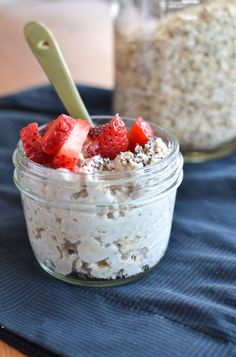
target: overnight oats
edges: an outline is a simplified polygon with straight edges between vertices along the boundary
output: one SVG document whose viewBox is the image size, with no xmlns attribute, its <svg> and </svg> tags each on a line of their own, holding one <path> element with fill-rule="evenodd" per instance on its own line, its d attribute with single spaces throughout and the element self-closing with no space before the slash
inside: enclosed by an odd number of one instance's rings
<svg viewBox="0 0 236 357">
<path fill-rule="evenodd" d="M 163 256 L 167 248 L 170 235 L 176 192 L 183 178 L 183 161 L 177 140 L 166 131 L 154 124 L 150 125 L 141 118 L 133 119 L 122 119 L 117 115 L 113 117 L 93 117 L 93 121 L 96 126 L 92 128 L 83 120 L 62 115 L 39 130 L 36 123 L 32 123 L 21 130 L 21 138 L 13 157 L 15 167 L 14 180 L 21 193 L 26 222 L 30 241 L 34 254 L 42 268 L 55 277 L 67 282 L 85 286 L 105 286 L 122 284 L 140 277 L 153 268 Z"/>
</svg>

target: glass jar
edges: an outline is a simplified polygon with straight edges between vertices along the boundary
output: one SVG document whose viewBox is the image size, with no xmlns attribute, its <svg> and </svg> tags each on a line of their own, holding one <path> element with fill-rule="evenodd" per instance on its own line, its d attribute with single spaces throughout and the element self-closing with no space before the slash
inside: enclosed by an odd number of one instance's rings
<svg viewBox="0 0 236 357">
<path fill-rule="evenodd" d="M 115 77 L 114 110 L 121 115 L 134 116 L 142 115 L 145 120 L 149 119 L 174 133 L 180 143 L 181 150 L 187 161 L 198 162 L 223 156 L 236 150 L 236 68 L 236 0 L 139 0 L 121 0 L 115 2 L 116 17 L 115 22 Z"/>
<path fill-rule="evenodd" d="M 176 193 L 177 187 L 181 184 L 183 173 L 183 158 L 179 151 L 179 145 L 174 137 L 156 125 L 152 125 L 156 135 L 162 138 L 171 149 L 170 154 L 153 165 L 124 172 L 72 173 L 63 169 L 54 170 L 34 163 L 25 156 L 20 141 L 14 153 L 13 158 L 15 167 L 14 180 L 21 194 L 30 243 L 36 258 L 43 269 L 53 276 L 66 282 L 84 286 L 102 286 L 117 285 L 129 282 L 142 276 L 156 265 L 165 253 L 168 244 L 171 228 Z M 112 118 L 108 117 L 93 117 L 93 123 L 98 124 L 106 122 Z M 135 120 L 125 119 L 126 126 L 129 127 Z"/>
</svg>

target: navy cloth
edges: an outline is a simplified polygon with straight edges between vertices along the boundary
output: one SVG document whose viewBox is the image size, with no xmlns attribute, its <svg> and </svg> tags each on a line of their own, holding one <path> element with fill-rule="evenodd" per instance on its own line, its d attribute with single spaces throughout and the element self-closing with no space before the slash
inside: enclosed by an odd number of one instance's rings
<svg viewBox="0 0 236 357">
<path fill-rule="evenodd" d="M 154 270 L 141 280 L 120 287 L 100 288 L 84 288 L 65 284 L 49 276 L 41 270 L 34 258 L 28 240 L 19 194 L 13 183 L 13 168 L 11 156 L 19 137 L 19 130 L 30 121 L 36 121 L 42 124 L 53 118 L 64 110 L 52 89 L 44 87 L 0 98 L 0 209 L 0 336 L 30 356 L 50 356 L 55 355 L 72 357 L 161 356 L 167 357 L 178 356 L 185 357 L 236 356 L 236 154 L 223 159 L 201 164 L 189 164 L 184 167 L 185 174 L 183 183 L 178 192 L 173 225 L 169 247 L 165 256 Z M 91 114 L 109 114 L 111 110 L 111 92 L 106 90 L 86 87 L 80 87 L 81 94 Z"/>
</svg>

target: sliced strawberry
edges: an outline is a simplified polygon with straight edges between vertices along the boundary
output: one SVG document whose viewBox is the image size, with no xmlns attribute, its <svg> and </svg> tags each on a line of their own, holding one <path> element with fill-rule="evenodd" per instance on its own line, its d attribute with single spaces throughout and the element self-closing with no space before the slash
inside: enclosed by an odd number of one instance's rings
<svg viewBox="0 0 236 357">
<path fill-rule="evenodd" d="M 42 137 L 42 145 L 43 151 L 47 154 L 51 156 L 54 156 L 60 149 L 69 136 L 75 124 L 76 120 L 77 119 L 74 119 L 69 116 L 63 114 L 59 116 L 59 117 L 48 124 L 47 127 L 46 131 Z"/>
<path fill-rule="evenodd" d="M 113 159 L 121 152 L 127 151 L 129 144 L 128 135 L 125 124 L 118 114 L 106 125 L 106 126 L 102 133 L 97 136 L 90 145 L 87 150 L 90 157 L 96 155 L 100 155 L 103 157 Z"/>
<path fill-rule="evenodd" d="M 38 124 L 34 122 L 29 124 L 20 131 L 20 136 L 22 140 L 23 147 L 26 155 L 29 158 L 33 161 L 42 165 L 46 166 L 48 165 L 50 161 L 48 156 L 44 153 L 42 149 L 41 138 L 39 133 Z"/>
<path fill-rule="evenodd" d="M 89 136 L 93 139 L 100 135 L 104 130 L 107 126 L 108 123 L 104 123 L 106 124 L 102 124 L 96 127 L 94 127 L 90 128 L 89 132 Z"/>
<path fill-rule="evenodd" d="M 129 134 L 128 132 L 129 144 L 129 150 L 133 152 L 137 144 L 141 146 L 144 146 L 147 142 L 149 137 L 150 138 L 154 138 L 154 132 L 150 125 L 140 117 L 138 117 L 135 122 L 130 129 Z"/>
<path fill-rule="evenodd" d="M 68 134 L 64 140 L 60 142 L 60 148 L 53 159 L 53 168 L 59 168 L 63 167 L 73 171 L 77 163 L 80 154 L 82 150 L 82 147 L 87 137 L 89 130 L 90 126 L 91 125 L 84 120 L 80 119 L 74 119 L 70 118 L 72 123 L 74 124 L 72 130 L 70 130 Z M 57 142 L 57 148 L 59 146 Z"/>
<path fill-rule="evenodd" d="M 56 120 L 55 118 L 54 120 L 53 120 L 45 125 L 44 129 L 43 130 L 43 134 L 41 135 L 44 135 L 54 123 Z"/>
</svg>

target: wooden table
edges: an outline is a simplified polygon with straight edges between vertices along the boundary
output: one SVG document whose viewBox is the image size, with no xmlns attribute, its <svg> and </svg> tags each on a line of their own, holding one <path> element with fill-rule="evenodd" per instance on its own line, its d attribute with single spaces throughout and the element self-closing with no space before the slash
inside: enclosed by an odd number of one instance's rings
<svg viewBox="0 0 236 357">
<path fill-rule="evenodd" d="M 0 95 L 8 94 L 10 92 L 49 82 L 34 58 L 24 39 L 22 30 L 25 23 L 33 20 L 42 21 L 50 27 L 58 40 L 70 69 L 75 80 L 81 83 L 106 87 L 110 89 L 113 85 L 113 63 L 112 40 L 112 24 L 109 1 L 101 0 L 47 0 L 19 0 L 21 1 L 0 6 L 0 31 L 1 35 L 0 52 Z M 3 342 L 0 342 L 0 357 L 22 357 L 23 355 Z"/>
<path fill-rule="evenodd" d="M 50 26 L 56 37 L 57 38 L 73 76 L 76 81 L 87 84 L 109 87 L 113 85 L 112 31 L 111 8 L 109 1 L 101 0 L 47 0 L 21 0 L 17 3 L 6 6 L 0 6 L 0 33 L 5 35 L 1 35 L 0 52 L 0 95 L 30 86 L 41 84 L 47 82 L 47 79 L 34 58 L 24 39 L 22 30 L 25 23 L 34 20 L 41 21 Z"/>
</svg>

